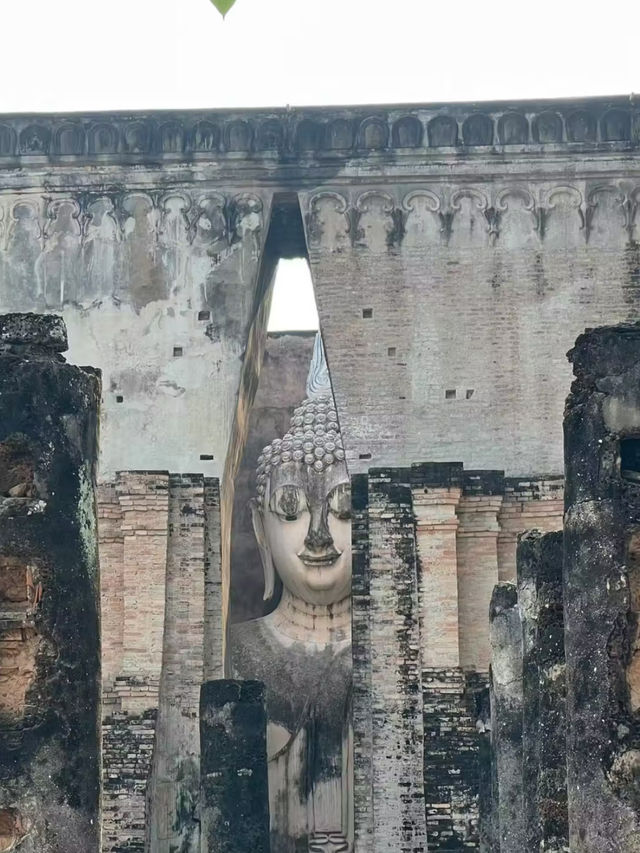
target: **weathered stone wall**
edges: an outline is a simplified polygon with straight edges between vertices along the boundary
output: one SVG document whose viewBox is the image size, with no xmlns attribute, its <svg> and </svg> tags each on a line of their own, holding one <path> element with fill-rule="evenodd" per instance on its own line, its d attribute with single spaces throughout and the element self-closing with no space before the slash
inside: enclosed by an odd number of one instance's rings
<svg viewBox="0 0 640 853">
<path fill-rule="evenodd" d="M 103 646 L 103 807 L 102 846 L 104 853 L 138 850 L 168 851 L 172 844 L 198 844 L 198 828 L 194 813 L 199 787 L 199 690 L 206 671 L 222 676 L 222 617 L 219 490 L 217 481 L 198 474 L 170 474 L 166 472 L 121 472 L 113 484 L 103 484 L 99 491 L 99 525 L 102 560 L 102 608 L 105 631 Z"/>
<path fill-rule="evenodd" d="M 562 354 L 583 327 L 637 317 L 638 162 L 636 152 L 640 114 L 628 97 L 606 99 L 300 110 L 0 117 L 1 307 L 62 311 L 70 330 L 73 361 L 97 363 L 105 377 L 102 475 L 133 468 L 192 470 L 222 475 L 236 409 L 241 433 L 260 341 L 242 364 L 257 306 L 269 283 L 270 263 L 264 264 L 266 233 L 282 210 L 301 204 L 322 327 L 352 471 L 424 458 L 463 460 L 468 467 L 505 469 L 508 476 L 561 472 L 560 416 L 568 370 Z M 272 229 L 269 256 L 306 251 L 286 227 Z"/>
<path fill-rule="evenodd" d="M 569 846 L 568 831 L 566 754 L 566 680 L 562 576 L 563 554 L 563 535 L 561 531 L 544 535 L 538 531 L 530 531 L 521 537 L 518 544 L 517 571 L 518 602 L 522 626 L 522 675 L 523 687 L 522 771 L 524 834 L 524 851 L 534 853 L 564 853 Z"/>
<path fill-rule="evenodd" d="M 205 853 L 270 853 L 268 779 L 266 737 L 267 721 L 264 684 L 256 681 L 217 680 L 205 682 L 202 686 L 200 705 L 200 743 L 202 759 L 200 803 L 199 813 L 202 826 L 202 845 L 198 849 Z"/>
<path fill-rule="evenodd" d="M 96 370 L 68 365 L 61 354 L 67 349 L 65 328 L 60 318 L 29 315 L 0 316 L 0 835 L 4 850 L 20 849 L 26 853 L 98 853 L 99 753 L 98 725 L 100 680 L 98 598 L 99 587 L 95 495 L 100 380 Z"/>
<path fill-rule="evenodd" d="M 522 798 L 522 755 L 510 756 L 522 734 L 522 702 L 507 720 L 501 742 L 500 763 L 510 770 L 500 784 L 511 784 L 510 807 L 505 789 L 502 802 L 505 812 L 492 828 L 491 763 L 488 736 L 489 607 L 498 575 L 499 514 L 505 486 L 502 471 L 465 471 L 460 463 L 425 463 L 408 468 L 378 469 L 353 477 L 353 672 L 354 780 L 357 850 L 370 851 L 394 849 L 405 844 L 432 851 L 492 850 L 491 837 L 497 842 L 501 818 L 506 849 L 516 851 L 518 840 L 510 828 L 518 815 L 516 797 Z M 509 704 L 504 692 L 512 689 L 511 632 L 503 641 L 503 665 L 493 678 L 500 703 Z M 392 803 L 411 809 L 417 800 L 424 805 L 424 815 L 395 823 L 397 837 L 388 833 Z M 522 637 L 518 621 L 520 688 L 522 692 Z M 407 720 L 411 721 L 411 737 L 399 736 Z M 482 797 L 485 814 L 483 826 L 478 825 Z M 527 484 L 529 492 L 538 492 L 537 482 Z M 518 732 L 511 730 L 519 713 Z M 417 827 L 415 838 L 406 826 Z"/>
<path fill-rule="evenodd" d="M 637 538 L 640 527 L 640 455 L 637 448 L 640 431 L 640 329 L 638 325 L 599 329 L 580 336 L 570 354 L 575 377 L 565 411 L 565 444 L 567 484 L 564 538 L 564 601 L 568 731 L 567 750 L 569 824 L 571 853 L 611 853 L 622 850 L 631 853 L 640 850 L 640 801 L 637 782 L 640 769 L 638 618 L 640 611 Z"/>
</svg>

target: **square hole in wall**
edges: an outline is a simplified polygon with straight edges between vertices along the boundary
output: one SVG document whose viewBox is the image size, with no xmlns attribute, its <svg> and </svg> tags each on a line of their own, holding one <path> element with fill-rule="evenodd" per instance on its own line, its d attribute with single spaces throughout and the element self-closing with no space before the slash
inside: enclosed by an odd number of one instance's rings
<svg viewBox="0 0 640 853">
<path fill-rule="evenodd" d="M 620 462 L 621 474 L 623 478 L 637 482 L 640 482 L 640 437 L 627 437 L 620 440 Z"/>
<path fill-rule="evenodd" d="M 362 317 L 365 319 L 369 319 L 373 317 L 373 309 L 371 308 L 364 308 L 362 311 Z"/>
<path fill-rule="evenodd" d="M 210 320 L 210 311 L 208 310 L 202 310 L 198 312 L 198 320 L 201 321 L 206 321 Z"/>
<path fill-rule="evenodd" d="M 359 459 L 362 460 L 370 460 L 371 458 L 371 453 L 362 453 L 360 454 L 359 455 Z"/>
<path fill-rule="evenodd" d="M 445 399 L 455 399 L 456 397 L 456 390 L 454 389 L 446 389 L 445 392 Z"/>
<path fill-rule="evenodd" d="M 117 395 L 116 397 L 116 401 L 117 403 L 121 403 L 124 401 L 124 397 L 121 395 Z"/>
<path fill-rule="evenodd" d="M 387 353 L 389 357 L 395 357 L 396 355 L 396 347 L 390 347 L 387 349 Z"/>
<path fill-rule="evenodd" d="M 176 357 L 182 357 L 183 355 L 183 348 L 179 346 L 177 346 L 173 348 L 173 356 Z"/>
<path fill-rule="evenodd" d="M 212 454 L 200 454 L 200 460 L 205 461 L 210 461 L 214 460 L 214 455 Z"/>
<path fill-rule="evenodd" d="M 466 392 L 466 399 L 470 399 L 473 397 L 474 393 L 474 389 L 467 389 Z"/>
</svg>

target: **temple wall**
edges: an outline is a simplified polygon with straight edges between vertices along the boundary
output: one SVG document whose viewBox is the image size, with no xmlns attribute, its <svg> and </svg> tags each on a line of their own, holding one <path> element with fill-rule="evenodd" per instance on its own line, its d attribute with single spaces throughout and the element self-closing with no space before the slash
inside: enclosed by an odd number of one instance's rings
<svg viewBox="0 0 640 853">
<path fill-rule="evenodd" d="M 562 489 L 561 479 L 512 483 L 499 471 L 465 470 L 461 463 L 425 463 L 406 468 L 375 469 L 353 478 L 353 589 L 354 731 L 355 753 L 354 779 L 357 849 L 369 853 L 413 845 L 412 849 L 438 851 L 478 850 L 487 829 L 479 824 L 481 795 L 489 799 L 490 767 L 488 756 L 490 632 L 489 611 L 494 588 L 498 580 L 498 543 L 502 505 L 507 496 L 518 495 L 520 521 L 539 516 L 560 529 L 563 517 L 557 502 Z M 406 790 L 401 802 L 410 803 L 413 788 L 423 786 L 427 822 L 411 818 L 417 835 L 388 836 L 389 819 L 380 818 L 398 797 L 395 784 Z M 395 718 L 412 721 L 412 736 L 394 742 L 403 725 L 388 725 Z M 512 796 L 521 795 L 522 778 L 503 775 L 503 784 L 520 785 Z M 515 579 L 516 573 L 515 560 L 503 569 Z M 510 514 L 508 534 L 515 536 L 515 525 Z M 422 770 L 418 773 L 415 762 L 419 756 Z"/>
<path fill-rule="evenodd" d="M 205 674 L 205 653 L 209 671 L 222 676 L 222 646 L 220 538 L 220 501 L 217 481 L 198 475 L 135 471 L 119 473 L 114 484 L 102 484 L 97 498 L 102 559 L 103 669 L 103 807 L 102 850 L 106 853 L 144 849 L 146 833 L 156 853 L 171 850 L 171 844 L 193 842 L 198 828 L 188 804 L 195 802 L 199 788 L 199 690 Z"/>
<path fill-rule="evenodd" d="M 0 309 L 62 311 L 69 329 L 72 361 L 97 364 L 105 377 L 101 477 L 126 469 L 197 471 L 221 477 L 230 445 L 237 463 L 261 347 L 249 332 L 268 282 L 260 272 L 273 213 L 300 200 L 322 328 L 352 472 L 375 464 L 407 464 L 416 459 L 461 460 L 468 468 L 501 469 L 509 476 L 561 474 L 560 415 L 569 372 L 563 355 L 584 327 L 636 318 L 639 173 L 636 151 L 640 116 L 635 105 L 623 97 L 580 100 L 336 109 L 0 117 L 0 229 Z M 272 256 L 305 253 L 285 215 L 270 238 Z M 234 445 L 234 417 L 241 439 Z"/>
<path fill-rule="evenodd" d="M 18 848 L 25 853 L 97 853 L 99 844 L 100 708 L 100 651 L 98 543 L 95 506 L 100 378 L 95 370 L 65 363 L 66 331 L 60 318 L 17 315 L 0 316 L 0 847 L 7 851 Z"/>
</svg>

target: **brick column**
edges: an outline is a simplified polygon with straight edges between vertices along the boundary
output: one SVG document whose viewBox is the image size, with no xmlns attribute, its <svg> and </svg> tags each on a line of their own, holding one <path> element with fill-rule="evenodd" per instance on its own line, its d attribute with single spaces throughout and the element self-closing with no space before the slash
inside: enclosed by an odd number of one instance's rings
<svg viewBox="0 0 640 853">
<path fill-rule="evenodd" d="M 103 701 L 104 711 L 105 692 L 109 691 L 122 667 L 122 648 L 124 621 L 123 589 L 124 585 L 123 568 L 123 554 L 122 513 L 114 483 L 106 483 L 97 487 L 97 506 L 101 584 L 100 593 L 101 617 L 101 638 Z"/>
<path fill-rule="evenodd" d="M 370 685 L 372 728 L 372 763 L 371 778 L 373 805 L 373 853 L 423 853 L 426 849 L 426 835 L 423 752 L 423 708 L 420 651 L 420 613 L 418 601 L 415 529 L 408 469 L 380 469 L 370 472 L 368 497 L 369 563 Z"/>
<path fill-rule="evenodd" d="M 490 658 L 489 625 L 489 608 L 493 589 L 498 581 L 498 560 L 497 543 L 499 530 L 498 515 L 503 501 L 504 481 L 501 471 L 465 471 L 463 492 L 457 511 L 460 524 L 457 533 L 457 565 L 460 667 L 488 673 Z"/>
<path fill-rule="evenodd" d="M 498 564 L 500 581 L 514 582 L 516 577 L 516 552 L 518 535 L 526 530 L 538 529 L 542 532 L 553 532 L 562 529 L 564 506 L 564 479 L 561 475 L 532 478 L 506 478 L 504 498 L 498 519 L 500 530 L 498 537 Z"/>
<path fill-rule="evenodd" d="M 123 676 L 137 676 L 141 674 L 157 685 L 159 681 L 162 661 L 162 642 L 164 627 L 168 523 L 168 498 L 169 476 L 167 472 L 120 472 L 117 477 L 116 487 L 123 515 L 124 563 L 123 603 L 124 611 L 123 642 Z M 146 707 L 150 707 L 157 702 L 149 702 Z"/>
<path fill-rule="evenodd" d="M 412 467 L 412 490 L 413 506 L 416 522 L 416 536 L 419 565 L 419 593 L 421 620 L 420 628 L 422 661 L 423 667 L 455 667 L 459 666 L 457 556 L 456 539 L 458 524 L 456 509 L 461 496 L 462 463 L 429 463 Z"/>
</svg>

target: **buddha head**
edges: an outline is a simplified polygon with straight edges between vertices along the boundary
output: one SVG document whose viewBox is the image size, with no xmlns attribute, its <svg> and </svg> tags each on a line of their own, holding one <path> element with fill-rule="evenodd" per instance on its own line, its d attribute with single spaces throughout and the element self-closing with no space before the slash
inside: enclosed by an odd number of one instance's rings
<svg viewBox="0 0 640 853">
<path fill-rule="evenodd" d="M 265 572 L 265 600 L 273 596 L 276 571 L 288 592 L 312 605 L 327 606 L 341 601 L 349 595 L 351 583 L 351 511 L 350 484 L 336 410 L 328 381 L 314 383 L 310 378 L 318 373 L 317 362 L 324 357 L 318 337 L 307 390 L 308 398 L 294 411 L 288 432 L 263 449 L 257 468 L 257 497 L 252 503 L 253 524 Z"/>
</svg>

